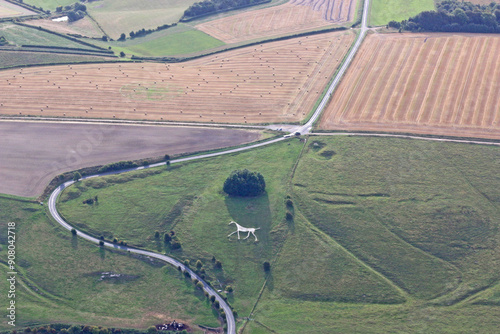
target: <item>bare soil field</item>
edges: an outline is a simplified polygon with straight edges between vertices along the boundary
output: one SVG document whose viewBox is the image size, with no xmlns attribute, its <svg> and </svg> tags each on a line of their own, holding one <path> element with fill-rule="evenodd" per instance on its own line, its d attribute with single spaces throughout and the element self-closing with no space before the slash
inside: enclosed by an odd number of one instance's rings
<svg viewBox="0 0 500 334">
<path fill-rule="evenodd" d="M 490 138 L 500 139 L 500 36 L 472 34 L 373 34 L 368 36 L 333 96 L 319 123 L 319 128 L 323 130 L 357 130 L 403 132 Z"/>
<path fill-rule="evenodd" d="M 273 7 L 242 13 L 197 25 L 196 28 L 226 43 L 233 43 L 265 37 L 275 36 L 320 28 L 334 23 L 339 24 L 347 22 L 353 19 L 355 14 L 356 0 L 292 0 L 285 4 Z"/>
<path fill-rule="evenodd" d="M 40 195 L 51 179 L 61 173 L 85 167 L 95 166 L 123 160 L 133 160 L 159 156 L 207 150 L 237 145 L 254 141 L 261 138 L 260 132 L 234 129 L 125 125 L 62 123 L 0 121 L 0 189 L 0 193 L 29 197 Z"/>
<path fill-rule="evenodd" d="M 182 63 L 171 64 L 137 63 L 70 65 L 0 71 L 0 114 L 19 115 L 42 115 L 47 116 L 158 120 L 239 123 L 299 122 L 309 113 L 354 39 L 353 32 L 345 31 L 293 39 L 247 47 Z"/>
</svg>

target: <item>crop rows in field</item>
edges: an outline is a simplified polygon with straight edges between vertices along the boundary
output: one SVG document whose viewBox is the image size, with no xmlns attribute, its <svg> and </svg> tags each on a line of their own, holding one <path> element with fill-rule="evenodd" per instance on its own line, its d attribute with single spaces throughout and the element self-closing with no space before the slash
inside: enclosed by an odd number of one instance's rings
<svg viewBox="0 0 500 334">
<path fill-rule="evenodd" d="M 356 3 L 354 0 L 293 0 L 288 3 L 278 6 L 243 13 L 200 24 L 195 27 L 210 35 L 227 43 L 232 43 L 259 38 L 279 35 L 320 28 L 333 23 L 342 23 L 353 19 Z"/>
<path fill-rule="evenodd" d="M 91 117 L 162 120 L 241 123 L 299 122 L 311 109 L 347 51 L 354 37 L 351 32 L 337 32 L 253 46 L 178 64 L 110 64 L 72 65 L 4 71 L 0 73 L 0 114 L 65 116 L 70 117 Z"/>
<path fill-rule="evenodd" d="M 398 35 L 372 35 L 367 38 L 339 87 L 336 91 L 320 122 L 320 129 L 350 129 L 380 131 L 398 131 L 422 133 L 500 138 L 500 64 L 498 55 L 500 54 L 500 37 L 485 35 L 446 34 L 400 34 Z"/>
</svg>

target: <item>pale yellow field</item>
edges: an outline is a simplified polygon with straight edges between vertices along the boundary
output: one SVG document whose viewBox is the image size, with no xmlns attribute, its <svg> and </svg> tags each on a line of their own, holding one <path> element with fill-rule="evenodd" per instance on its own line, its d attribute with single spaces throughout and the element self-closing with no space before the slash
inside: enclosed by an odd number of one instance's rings
<svg viewBox="0 0 500 334">
<path fill-rule="evenodd" d="M 344 23 L 353 19 L 356 5 L 356 1 L 352 0 L 341 1 L 329 0 L 293 0 L 285 4 L 278 6 L 246 12 L 197 25 L 196 28 L 214 37 L 227 43 L 233 43 L 265 37 L 274 36 L 315 29 L 334 24 L 339 24 Z"/>
<path fill-rule="evenodd" d="M 345 31 L 292 39 L 252 46 L 176 64 L 139 63 L 70 65 L 9 70 L 0 72 L 0 114 L 19 115 L 38 115 L 76 117 L 137 119 L 182 121 L 244 123 L 299 122 L 309 113 L 354 39 L 353 32 Z"/>
<path fill-rule="evenodd" d="M 391 131 L 479 137 L 500 138 L 500 35 L 462 34 L 441 34 L 369 34 L 332 98 L 320 121 L 319 129 L 351 129 L 375 131 Z"/>
</svg>

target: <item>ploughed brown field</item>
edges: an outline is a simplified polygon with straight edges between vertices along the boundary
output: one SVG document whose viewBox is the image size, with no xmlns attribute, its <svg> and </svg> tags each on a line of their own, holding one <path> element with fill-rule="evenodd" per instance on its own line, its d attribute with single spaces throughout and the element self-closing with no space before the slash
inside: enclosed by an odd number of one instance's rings
<svg viewBox="0 0 500 334">
<path fill-rule="evenodd" d="M 138 63 L 70 65 L 9 70 L 0 72 L 0 114 L 133 119 L 237 123 L 296 122 L 304 118 L 311 110 L 354 39 L 354 34 L 350 32 L 336 32 L 252 46 L 177 64 Z"/>
<path fill-rule="evenodd" d="M 500 139 L 500 36 L 472 34 L 374 34 L 367 37 L 342 81 L 333 96 L 320 121 L 319 128 L 325 130 L 358 130 L 420 133 L 459 136 L 493 138 Z"/>
<path fill-rule="evenodd" d="M 277 6 L 243 13 L 211 21 L 197 25 L 196 28 L 226 43 L 233 43 L 265 37 L 274 36 L 315 29 L 334 24 L 340 24 L 353 20 L 356 8 L 356 0 L 292 0 L 285 4 Z"/>
<path fill-rule="evenodd" d="M 259 132 L 233 129 L 128 125 L 61 123 L 1 121 L 0 127 L 0 193 L 29 197 L 40 195 L 54 176 L 84 167 L 96 166 L 123 160 L 131 160 L 207 150 L 237 145 L 258 140 L 261 136 Z"/>
</svg>

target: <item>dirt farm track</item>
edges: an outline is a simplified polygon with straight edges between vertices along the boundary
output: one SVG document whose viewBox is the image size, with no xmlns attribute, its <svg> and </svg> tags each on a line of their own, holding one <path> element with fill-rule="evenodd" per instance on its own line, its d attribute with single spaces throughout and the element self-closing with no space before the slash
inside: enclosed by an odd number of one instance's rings
<svg viewBox="0 0 500 334">
<path fill-rule="evenodd" d="M 372 34 L 367 37 L 321 118 L 319 128 L 325 130 L 354 130 L 404 132 L 491 138 L 500 139 L 500 37 L 495 35 L 439 34 Z"/>
<path fill-rule="evenodd" d="M 0 114 L 133 119 L 244 123 L 298 122 L 309 113 L 347 51 L 354 38 L 353 32 L 345 31 L 305 37 L 252 46 L 177 64 L 139 63 L 72 65 L 18 69 L 0 72 Z"/>
</svg>

